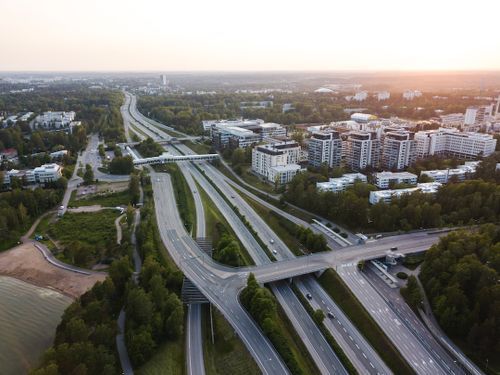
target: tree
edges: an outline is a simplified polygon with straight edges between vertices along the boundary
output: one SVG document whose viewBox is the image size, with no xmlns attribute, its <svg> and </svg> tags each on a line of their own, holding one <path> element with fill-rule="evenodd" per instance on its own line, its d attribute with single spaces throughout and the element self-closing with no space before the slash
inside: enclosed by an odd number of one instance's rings
<svg viewBox="0 0 500 375">
<path fill-rule="evenodd" d="M 127 207 L 126 214 L 127 225 L 129 229 L 132 227 L 134 220 L 134 211 L 133 207 L 129 204 Z"/>
<path fill-rule="evenodd" d="M 129 188 L 130 202 L 135 205 L 139 202 L 140 196 L 140 185 L 139 176 L 136 174 L 131 174 L 130 177 Z"/>
<path fill-rule="evenodd" d="M 314 321 L 319 325 L 323 322 L 325 318 L 325 315 L 323 311 L 324 310 L 318 309 L 314 311 L 313 316 Z"/>
<path fill-rule="evenodd" d="M 109 166 L 109 170 L 111 174 L 123 174 L 121 175 L 130 174 L 133 170 L 134 166 L 133 165 L 133 160 L 131 156 L 127 156 L 123 157 L 116 157 L 110 162 Z"/>
<path fill-rule="evenodd" d="M 92 168 L 90 164 L 86 164 L 85 169 L 84 176 L 83 174 L 84 185 L 89 185 L 93 183 L 94 181 L 94 174 Z"/>
</svg>

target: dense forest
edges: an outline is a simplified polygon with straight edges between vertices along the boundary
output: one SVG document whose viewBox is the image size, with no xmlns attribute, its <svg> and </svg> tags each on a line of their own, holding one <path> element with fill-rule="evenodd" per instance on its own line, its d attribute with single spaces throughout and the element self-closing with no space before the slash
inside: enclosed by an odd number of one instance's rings
<svg viewBox="0 0 500 375">
<path fill-rule="evenodd" d="M 426 252 L 425 259 L 421 269 L 420 278 L 428 295 L 434 312 L 441 326 L 451 337 L 456 339 L 467 348 L 467 351 L 484 360 L 488 358 L 497 363 L 500 352 L 500 286 L 498 282 L 500 271 L 500 226 L 488 224 L 475 231 L 467 231 L 453 232 L 441 239 L 439 243 Z"/>
<path fill-rule="evenodd" d="M 105 281 L 96 283 L 93 288 L 84 294 L 67 308 L 57 329 L 53 346 L 45 352 L 39 368 L 31 372 L 32 375 L 87 374 L 116 375 L 121 368 L 116 351 L 117 318 L 120 310 L 123 305 L 127 287 L 132 271 L 128 257 L 125 257 L 112 263 L 109 274 Z"/>
<path fill-rule="evenodd" d="M 58 204 L 63 196 L 64 185 L 60 185 L 60 188 L 49 188 L 47 189 L 37 188 L 33 190 L 27 190 L 15 189 L 9 192 L 0 193 L 0 251 L 7 249 L 14 245 L 22 234 L 28 229 L 36 218 L 42 213 Z"/>
<path fill-rule="evenodd" d="M 451 183 L 440 188 L 437 194 L 433 195 L 418 192 L 393 199 L 390 204 L 381 202 L 371 206 L 368 201 L 369 192 L 376 189 L 373 185 L 358 183 L 343 192 L 338 193 L 317 191 L 316 183 L 322 178 L 309 172 L 297 174 L 289 185 L 285 195 L 286 200 L 321 216 L 346 225 L 353 229 L 369 231 L 383 231 L 408 230 L 421 228 L 438 227 L 442 225 L 464 225 L 498 221 L 500 214 L 500 188 L 496 183 L 479 180 L 472 180 L 459 183 Z"/>
</svg>

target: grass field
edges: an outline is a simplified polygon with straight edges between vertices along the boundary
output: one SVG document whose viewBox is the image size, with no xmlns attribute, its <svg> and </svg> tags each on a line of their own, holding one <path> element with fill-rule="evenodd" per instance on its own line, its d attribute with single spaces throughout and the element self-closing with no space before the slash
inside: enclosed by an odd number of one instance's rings
<svg viewBox="0 0 500 375">
<path fill-rule="evenodd" d="M 219 240 L 219 234 L 215 224 L 220 223 L 238 240 L 240 247 L 240 253 L 245 265 L 253 265 L 254 263 L 252 259 L 236 235 L 227 221 L 221 213 L 214 203 L 208 196 L 206 192 L 197 184 L 197 189 L 202 199 L 205 213 L 206 225 L 206 236 L 211 238 L 214 244 Z"/>
<path fill-rule="evenodd" d="M 100 205 L 104 207 L 114 207 L 123 205 L 127 205 L 130 201 L 130 196 L 128 191 L 123 191 L 119 192 L 113 193 L 103 195 L 95 194 L 82 198 L 78 199 L 72 194 L 71 199 L 69 203 L 69 207 L 76 207 L 96 205 Z"/>
<path fill-rule="evenodd" d="M 150 360 L 135 371 L 136 374 L 141 375 L 162 375 L 166 374 L 173 375 L 185 375 L 184 338 L 183 334 L 181 339 L 171 342 L 167 342 L 159 346 Z"/>
<path fill-rule="evenodd" d="M 214 333 L 214 345 L 212 342 L 209 305 L 204 305 L 202 314 L 204 354 L 206 373 L 209 375 L 224 375 L 228 374 L 257 375 L 261 373 L 257 365 L 248 351 L 224 317 L 214 306 L 212 310 Z"/>
<path fill-rule="evenodd" d="M 414 374 L 414 372 L 385 334 L 360 303 L 347 287 L 334 270 L 328 268 L 319 279 L 320 283 L 325 290 L 349 318 L 384 361 L 391 369 L 396 374 Z"/>
<path fill-rule="evenodd" d="M 206 154 L 210 152 L 211 146 L 203 143 L 196 143 L 189 141 L 188 141 L 184 143 L 185 145 L 198 154 Z"/>
</svg>

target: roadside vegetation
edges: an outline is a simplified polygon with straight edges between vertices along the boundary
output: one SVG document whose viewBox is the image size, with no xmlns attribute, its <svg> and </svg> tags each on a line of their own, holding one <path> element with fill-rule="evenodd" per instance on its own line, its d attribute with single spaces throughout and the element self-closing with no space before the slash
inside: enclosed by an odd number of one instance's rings
<svg viewBox="0 0 500 375">
<path fill-rule="evenodd" d="M 379 355 L 395 374 L 414 374 L 414 372 L 389 339 L 340 278 L 334 270 L 328 268 L 319 279 L 321 285 L 334 301 L 344 312 Z"/>
<path fill-rule="evenodd" d="M 138 374 L 183 374 L 185 365 L 184 336 L 184 306 L 180 300 L 180 296 L 183 278 L 182 273 L 175 264 L 164 247 L 159 234 L 155 216 L 151 185 L 149 176 L 141 176 L 145 201 L 141 211 L 141 221 L 136 233 L 139 253 L 144 262 L 139 278 L 139 285 L 134 286 L 134 291 L 127 300 L 127 316 L 126 339 L 128 351 Z M 133 318 L 128 322 L 128 311 L 132 311 Z"/>
<path fill-rule="evenodd" d="M 441 327 L 459 345 L 484 369 L 489 366 L 490 370 L 497 372 L 500 368 L 500 325 L 498 321 L 500 314 L 500 288 L 498 283 L 500 268 L 500 226 L 492 224 L 487 224 L 474 231 L 463 230 L 451 233 L 441 238 L 439 243 L 426 252 L 424 262 L 419 276 L 425 289 L 435 315 Z"/>
<path fill-rule="evenodd" d="M 273 294 L 266 288 L 259 286 L 253 274 L 250 274 L 245 288 L 240 295 L 240 301 L 254 319 L 271 342 L 281 357 L 292 374 L 309 374 L 318 373 L 318 371 L 303 345 L 302 341 L 297 336 L 294 329 L 288 321 L 286 316 L 279 306 Z"/>
<path fill-rule="evenodd" d="M 216 308 L 205 305 L 203 307 L 203 328 L 204 354 L 206 373 L 209 375 L 223 375 L 227 374 L 250 375 L 256 375 L 261 374 L 261 371 L 248 351 L 234 330 L 221 313 Z M 214 343 L 212 345 L 212 326 L 209 317 L 213 318 Z M 210 313 L 210 307 L 212 310 L 211 315 Z"/>
<path fill-rule="evenodd" d="M 351 362 L 325 325 L 324 322 L 325 316 L 323 310 L 314 310 L 302 293 L 298 289 L 294 283 L 292 286 L 292 288 L 295 294 L 298 298 L 310 316 L 315 322 L 318 326 L 321 332 L 349 374 L 358 374 L 357 370 L 356 370 Z"/>
<path fill-rule="evenodd" d="M 196 210 L 195 211 L 194 199 L 187 183 L 177 164 L 173 163 L 162 165 L 162 169 L 166 172 L 170 174 L 176 200 L 178 211 L 188 233 L 195 232 Z"/>
<path fill-rule="evenodd" d="M 239 191 L 238 191 L 242 197 L 283 241 L 292 252 L 297 256 L 303 255 L 306 253 L 312 253 L 316 252 L 327 251 L 328 249 L 327 243 L 323 235 L 314 233 L 311 229 L 300 226 L 283 217 L 274 211 L 267 208 Z"/>
<path fill-rule="evenodd" d="M 148 137 L 137 145 L 136 148 L 142 157 L 153 157 L 161 155 L 165 151 L 161 145 L 155 142 L 152 138 Z"/>
</svg>

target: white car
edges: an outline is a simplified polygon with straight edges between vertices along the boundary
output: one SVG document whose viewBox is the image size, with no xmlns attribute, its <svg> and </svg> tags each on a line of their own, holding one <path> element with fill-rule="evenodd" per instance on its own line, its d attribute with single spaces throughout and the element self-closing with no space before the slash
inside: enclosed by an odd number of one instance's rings
<svg viewBox="0 0 500 375">
<path fill-rule="evenodd" d="M 274 240 L 272 239 L 270 239 L 270 243 L 273 244 L 274 244 Z"/>
<path fill-rule="evenodd" d="M 277 253 L 277 251 L 276 250 L 272 250 L 272 253 L 276 255 Z"/>
</svg>

